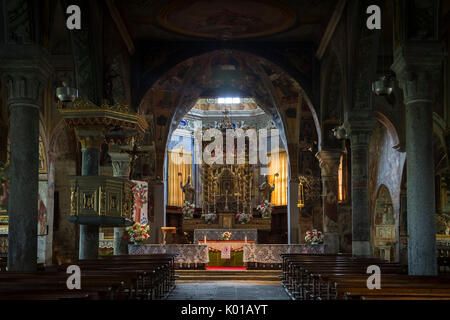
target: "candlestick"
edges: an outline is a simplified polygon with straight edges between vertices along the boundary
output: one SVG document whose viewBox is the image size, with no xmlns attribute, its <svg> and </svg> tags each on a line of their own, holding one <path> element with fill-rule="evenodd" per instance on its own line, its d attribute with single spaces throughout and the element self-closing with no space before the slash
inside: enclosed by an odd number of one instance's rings
<svg viewBox="0 0 450 320">
<path fill-rule="evenodd" d="M 206 244 L 206 235 L 204 235 L 204 244 Z"/>
<path fill-rule="evenodd" d="M 245 243 L 247 243 L 247 235 L 245 235 Z"/>
</svg>

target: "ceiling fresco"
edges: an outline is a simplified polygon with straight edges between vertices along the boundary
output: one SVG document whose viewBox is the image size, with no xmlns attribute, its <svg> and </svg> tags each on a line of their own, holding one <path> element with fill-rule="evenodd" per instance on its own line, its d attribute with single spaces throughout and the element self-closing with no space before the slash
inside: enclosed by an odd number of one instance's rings
<svg viewBox="0 0 450 320">
<path fill-rule="evenodd" d="M 211 0 L 205 0 L 201 1 L 195 0 L 188 1 L 184 0 L 172 1 L 169 5 L 162 8 L 158 15 L 158 22 L 164 27 L 172 31 L 182 34 L 205 38 L 226 39 L 239 39 L 270 35 L 290 28 L 296 23 L 296 16 L 295 12 L 277 2 L 267 1 L 249 1 L 233 0 L 229 1 Z"/>
</svg>

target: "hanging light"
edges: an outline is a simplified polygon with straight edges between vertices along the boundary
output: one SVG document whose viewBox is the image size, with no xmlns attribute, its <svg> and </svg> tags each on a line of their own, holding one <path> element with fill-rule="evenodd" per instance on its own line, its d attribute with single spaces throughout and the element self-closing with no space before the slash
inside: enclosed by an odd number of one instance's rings
<svg viewBox="0 0 450 320">
<path fill-rule="evenodd" d="M 378 96 L 386 96 L 390 95 L 393 91 L 394 85 L 394 76 L 393 72 L 388 69 L 388 71 L 377 80 L 373 82 L 372 83 L 372 91 Z M 385 70 L 386 70 L 385 65 L 385 54 L 384 45 L 385 41 L 384 38 L 384 34 L 382 31 L 380 41 L 381 45 L 382 63 L 382 70 Z"/>
<path fill-rule="evenodd" d="M 299 182 L 298 189 L 298 202 L 297 207 L 302 208 L 303 208 L 305 204 L 304 197 L 304 191 L 302 182 Z"/>
<path fill-rule="evenodd" d="M 66 82 L 63 82 L 63 87 L 60 87 L 56 88 L 56 94 L 58 98 L 61 102 L 71 102 L 75 101 L 76 98 L 78 98 L 78 89 L 68 87 Z"/>
<path fill-rule="evenodd" d="M 344 126 L 342 125 L 337 127 L 332 130 L 334 132 L 334 136 L 338 139 L 340 140 L 348 138 L 347 137 L 346 130 Z"/>
<path fill-rule="evenodd" d="M 382 76 L 377 80 L 372 83 L 372 90 L 376 95 L 381 96 L 386 96 L 391 94 L 393 90 L 394 84 L 394 78 L 392 74 L 387 74 L 389 75 Z"/>
</svg>

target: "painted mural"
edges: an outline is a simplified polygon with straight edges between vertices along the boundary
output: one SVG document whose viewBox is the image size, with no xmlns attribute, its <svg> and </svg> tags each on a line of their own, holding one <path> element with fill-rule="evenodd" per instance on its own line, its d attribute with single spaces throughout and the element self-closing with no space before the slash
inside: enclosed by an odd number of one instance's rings
<svg viewBox="0 0 450 320">
<path fill-rule="evenodd" d="M 389 255 L 393 260 L 398 254 L 398 246 L 394 243 L 397 243 L 399 223 L 400 201 L 401 185 L 403 169 L 405 162 L 406 154 L 397 151 L 393 148 L 395 145 L 392 135 L 381 123 L 378 122 L 372 133 L 369 152 L 370 156 L 369 165 L 369 183 L 372 223 L 372 239 L 374 244 L 374 255 Z M 384 250 L 380 253 L 380 249 L 375 247 L 386 246 L 393 248 Z M 387 250 L 392 250 L 388 254 Z"/>
</svg>

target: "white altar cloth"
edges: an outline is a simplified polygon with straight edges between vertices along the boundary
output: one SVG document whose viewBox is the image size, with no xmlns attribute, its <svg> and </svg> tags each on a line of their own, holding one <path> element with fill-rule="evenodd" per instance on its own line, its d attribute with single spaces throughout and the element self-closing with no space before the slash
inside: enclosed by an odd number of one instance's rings
<svg viewBox="0 0 450 320">
<path fill-rule="evenodd" d="M 243 262 L 245 263 L 249 262 L 264 263 L 282 263 L 282 260 L 279 254 L 292 253 L 317 254 L 324 254 L 324 245 L 313 245 L 307 244 L 303 245 L 297 244 L 243 244 Z"/>
<path fill-rule="evenodd" d="M 155 254 L 178 254 L 174 261 L 176 263 L 186 263 L 188 264 L 203 263 L 207 264 L 209 261 L 209 257 L 208 246 L 204 244 L 173 244 L 163 245 L 157 244 L 135 245 L 128 245 L 128 251 L 130 255 Z"/>
</svg>

